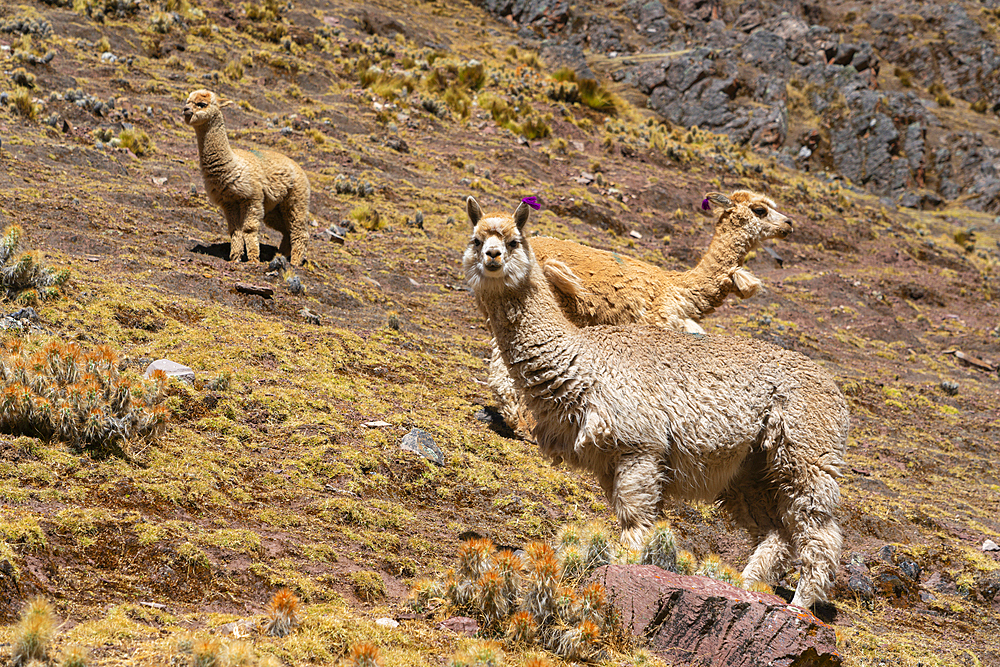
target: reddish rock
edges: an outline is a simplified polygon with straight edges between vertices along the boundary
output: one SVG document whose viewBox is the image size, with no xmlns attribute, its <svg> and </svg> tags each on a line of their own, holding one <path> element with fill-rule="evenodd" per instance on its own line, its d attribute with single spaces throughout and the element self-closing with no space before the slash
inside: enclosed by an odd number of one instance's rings
<svg viewBox="0 0 1000 667">
<path fill-rule="evenodd" d="M 479 625 L 476 620 L 468 617 L 451 617 L 440 624 L 438 629 L 443 629 L 450 630 L 458 634 L 469 636 L 475 636 L 479 630 Z"/>
<path fill-rule="evenodd" d="M 592 578 L 605 586 L 609 603 L 616 611 L 624 627 L 637 636 L 647 639 L 653 652 L 668 661 L 734 667 L 754 667 L 762 665 L 777 667 L 840 667 L 843 657 L 837 652 L 834 629 L 803 609 L 789 605 L 777 596 L 746 591 L 706 577 L 678 575 L 653 566 L 635 565 L 608 565 L 597 570 Z"/>
</svg>

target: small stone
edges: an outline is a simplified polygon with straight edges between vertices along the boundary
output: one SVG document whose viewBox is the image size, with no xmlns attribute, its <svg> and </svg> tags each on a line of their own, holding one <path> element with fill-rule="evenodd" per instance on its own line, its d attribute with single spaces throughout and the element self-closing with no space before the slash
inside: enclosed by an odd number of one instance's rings
<svg viewBox="0 0 1000 667">
<path fill-rule="evenodd" d="M 898 576 L 892 572 L 883 572 L 876 576 L 873 582 L 875 589 L 879 591 L 883 596 L 895 599 L 905 599 L 909 596 L 910 590 L 909 586 Z"/>
<path fill-rule="evenodd" d="M 267 267 L 269 271 L 282 271 L 290 269 L 290 264 L 287 258 L 281 254 L 276 254 Z"/>
<path fill-rule="evenodd" d="M 304 307 L 299 311 L 299 315 L 303 317 L 308 323 L 315 325 L 320 325 L 322 321 L 320 315 L 312 311 L 308 307 Z"/>
<path fill-rule="evenodd" d="M 875 589 L 871 579 L 863 574 L 854 574 L 849 577 L 848 587 L 857 597 L 863 600 L 872 600 L 875 594 Z"/>
<path fill-rule="evenodd" d="M 413 428 L 403 439 L 400 445 L 401 449 L 414 452 L 434 463 L 443 466 L 445 462 L 444 454 L 434 442 L 433 437 L 427 432 L 417 428 Z"/>
<path fill-rule="evenodd" d="M 894 558 L 896 550 L 895 546 L 887 544 L 880 549 L 877 554 L 879 559 L 887 563 L 892 564 L 894 563 Z"/>
<path fill-rule="evenodd" d="M 638 240 L 642 238 L 642 235 L 638 232 L 633 230 L 629 232 L 630 237 L 631 237 Z"/>
<path fill-rule="evenodd" d="M 409 153 L 409 148 L 405 140 L 398 137 L 390 137 L 385 144 L 387 147 L 401 153 Z"/>
<path fill-rule="evenodd" d="M 305 288 L 302 284 L 300 278 L 297 276 L 292 276 L 285 280 L 286 286 L 292 294 L 299 295 L 305 293 Z"/>
<path fill-rule="evenodd" d="M 389 427 L 393 424 L 383 421 L 370 421 L 363 424 L 366 428 L 380 428 Z"/>
<path fill-rule="evenodd" d="M 168 378 L 176 378 L 189 384 L 193 384 L 195 379 L 195 374 L 192 368 L 167 359 L 159 359 L 149 364 L 144 373 L 144 378 L 149 379 L 155 371 L 161 370 L 166 374 Z"/>
<path fill-rule="evenodd" d="M 376 619 L 376 624 L 381 627 L 392 628 L 398 628 L 400 624 L 394 619 L 386 617 Z"/>
<path fill-rule="evenodd" d="M 981 547 L 984 552 L 1000 551 L 1000 546 L 991 539 L 986 539 Z"/>
<path fill-rule="evenodd" d="M 977 583 L 979 591 L 988 604 L 997 598 L 1000 593 L 1000 570 L 994 570 L 981 577 Z"/>
<path fill-rule="evenodd" d="M 918 583 L 922 571 L 920 565 L 911 560 L 902 560 L 899 564 L 899 568 L 902 573 L 911 580 Z"/>
<path fill-rule="evenodd" d="M 940 388 L 947 394 L 951 396 L 957 395 L 959 389 L 959 385 L 955 382 L 949 380 L 945 380 L 940 383 Z"/>
<path fill-rule="evenodd" d="M 31 306 L 22 308 L 10 314 L 10 317 L 16 320 L 25 320 L 38 321 L 39 317 L 37 313 Z"/>
</svg>

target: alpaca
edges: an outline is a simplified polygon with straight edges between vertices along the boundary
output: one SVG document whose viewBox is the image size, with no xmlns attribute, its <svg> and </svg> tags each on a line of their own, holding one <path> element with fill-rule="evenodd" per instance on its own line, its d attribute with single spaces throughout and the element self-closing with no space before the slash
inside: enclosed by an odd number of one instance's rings
<svg viewBox="0 0 1000 667">
<path fill-rule="evenodd" d="M 532 249 L 565 314 L 577 326 L 628 324 L 646 324 L 693 333 L 705 333 L 699 322 L 721 305 L 730 293 L 746 300 L 758 292 L 762 282 L 742 266 L 749 252 L 766 239 L 785 238 L 792 230 L 792 221 L 777 210 L 775 203 L 768 197 L 748 190 L 736 190 L 729 196 L 719 193 L 708 193 L 705 199 L 722 207 L 710 246 L 696 267 L 684 272 L 666 271 L 645 262 L 563 240 L 544 237 L 532 238 Z M 494 344 L 489 370 L 488 383 L 497 398 L 501 414 L 514 430 L 524 436 L 532 420 L 518 398 L 511 379 Z"/>
<path fill-rule="evenodd" d="M 843 537 L 834 515 L 840 496 L 837 479 L 843 466 L 849 421 L 846 401 L 830 375 L 803 355 L 752 339 L 714 335 L 694 336 L 648 325 L 578 327 L 565 316 L 523 231 L 530 211 L 523 202 L 511 216 L 485 217 L 472 196 L 466 206 L 474 232 L 463 259 L 466 278 L 480 310 L 487 316 L 501 356 L 537 422 L 533 431 L 543 456 L 594 473 L 621 525 L 623 543 L 636 549 L 661 512 L 666 496 L 718 502 L 751 536 L 755 549 L 742 574 L 748 585 L 758 582 L 773 583 L 796 558 L 801 561 L 801 575 L 792 604 L 807 607 L 824 598 L 834 579 Z"/>
<path fill-rule="evenodd" d="M 209 200 L 224 212 L 231 240 L 230 261 L 240 260 L 245 250 L 249 262 L 259 261 L 259 233 L 261 222 L 283 234 L 279 251 L 290 258 L 291 263 L 297 266 L 305 261 L 308 230 L 310 188 L 307 176 L 298 164 L 282 154 L 264 150 L 234 150 L 230 147 L 221 109 L 233 103 L 228 100 L 222 100 L 213 92 L 201 89 L 189 94 L 183 112 L 185 121 L 196 131 L 201 170 Z"/>
</svg>

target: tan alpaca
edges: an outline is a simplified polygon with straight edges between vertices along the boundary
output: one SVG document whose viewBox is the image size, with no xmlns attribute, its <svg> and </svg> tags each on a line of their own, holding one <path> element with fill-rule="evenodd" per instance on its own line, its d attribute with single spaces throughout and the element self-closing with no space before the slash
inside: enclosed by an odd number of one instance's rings
<svg viewBox="0 0 1000 667">
<path fill-rule="evenodd" d="M 774 582 L 795 559 L 801 560 L 801 574 L 792 604 L 807 607 L 824 598 L 835 577 L 843 537 L 834 515 L 840 496 L 836 479 L 843 464 L 849 421 L 846 402 L 830 375 L 805 356 L 753 339 L 714 335 L 696 336 L 644 325 L 578 327 L 567 318 L 531 248 L 536 241 L 522 234 L 530 211 L 523 202 L 512 216 L 484 217 L 478 203 L 470 196 L 466 206 L 474 231 L 463 261 L 467 281 L 489 322 L 503 361 L 537 421 L 534 433 L 543 456 L 595 473 L 621 525 L 623 543 L 636 547 L 661 513 L 665 496 L 717 501 L 749 532 L 756 548 L 742 574 L 746 582 Z"/>
<path fill-rule="evenodd" d="M 732 293 L 744 299 L 755 295 L 762 283 L 742 266 L 749 252 L 766 239 L 785 238 L 792 230 L 792 221 L 778 211 L 770 198 L 748 190 L 736 190 L 728 197 L 720 193 L 709 193 L 705 198 L 722 208 L 710 246 L 696 267 L 687 271 L 666 271 L 645 262 L 563 240 L 541 237 L 532 238 L 532 248 L 567 318 L 579 327 L 606 324 L 647 324 L 689 333 L 705 333 L 699 322 L 714 311 Z M 513 384 L 494 345 L 489 371 L 489 384 L 497 397 L 501 413 L 509 425 L 522 435 L 530 431 L 531 417 L 517 397 Z"/>
<path fill-rule="evenodd" d="M 232 103 L 207 90 L 196 90 L 189 95 L 184 107 L 184 119 L 196 130 L 201 170 L 209 200 L 224 212 L 231 240 L 230 260 L 239 260 L 245 251 L 249 261 L 259 261 L 259 230 L 262 223 L 283 233 L 279 251 L 289 257 L 292 264 L 297 266 L 305 262 L 308 231 L 310 188 L 306 174 L 293 160 L 279 153 L 263 150 L 232 150 L 229 143 L 221 109 Z"/>
</svg>

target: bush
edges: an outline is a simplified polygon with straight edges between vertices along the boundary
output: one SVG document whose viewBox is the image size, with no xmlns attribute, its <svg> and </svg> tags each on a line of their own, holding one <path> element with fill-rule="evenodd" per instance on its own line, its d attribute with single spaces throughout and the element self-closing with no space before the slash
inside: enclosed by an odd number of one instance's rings
<svg viewBox="0 0 1000 667">
<path fill-rule="evenodd" d="M 37 253 L 22 252 L 21 244 L 23 232 L 19 226 L 11 225 L 4 232 L 0 240 L 0 284 L 6 291 L 6 297 L 30 304 L 42 300 L 53 298 L 59 295 L 61 286 L 70 278 L 68 270 L 56 271 L 41 264 Z"/>
<path fill-rule="evenodd" d="M 33 102 L 31 94 L 28 88 L 18 87 L 12 95 L 11 100 L 14 110 L 23 117 L 29 120 L 35 120 L 40 110 L 40 106 Z"/>
<path fill-rule="evenodd" d="M 106 345 L 85 354 L 77 344 L 53 341 L 40 351 L 29 353 L 19 339 L 11 339 L 0 350 L 0 431 L 65 441 L 76 447 L 89 450 L 101 456 L 112 454 L 129 457 L 127 447 L 134 441 L 149 441 L 159 436 L 166 422 L 167 410 L 163 405 L 166 376 L 160 371 L 152 383 L 120 376 L 117 355 Z"/>
<path fill-rule="evenodd" d="M 354 590 L 358 597 L 367 602 L 373 602 L 381 599 L 386 596 L 386 587 L 384 581 L 379 573 L 372 571 L 356 571 L 349 574 Z"/>
<path fill-rule="evenodd" d="M 152 141 L 146 132 L 142 130 L 130 129 L 124 129 L 119 136 L 120 146 L 131 150 L 135 155 L 140 156 L 146 155 L 152 151 L 153 147 Z"/>
</svg>

